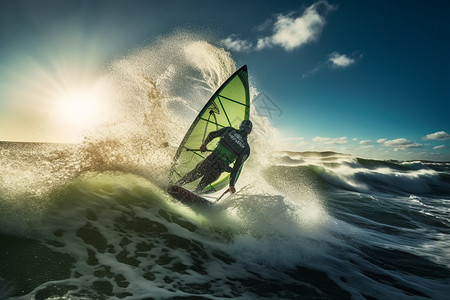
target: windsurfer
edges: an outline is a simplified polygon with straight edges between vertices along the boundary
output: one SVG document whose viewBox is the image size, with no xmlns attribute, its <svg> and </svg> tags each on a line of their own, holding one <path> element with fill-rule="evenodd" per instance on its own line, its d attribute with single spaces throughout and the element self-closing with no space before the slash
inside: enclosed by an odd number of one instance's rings
<svg viewBox="0 0 450 300">
<path fill-rule="evenodd" d="M 191 171 L 181 178 L 176 184 L 181 185 L 189 183 L 202 177 L 195 191 L 199 193 L 207 186 L 219 178 L 223 172 L 230 172 L 229 192 L 235 193 L 235 184 L 244 163 L 250 154 L 250 147 L 247 141 L 247 137 L 250 133 L 252 129 L 252 122 L 249 120 L 242 121 L 238 130 L 232 127 L 225 127 L 216 131 L 210 132 L 200 147 L 201 152 L 207 151 L 206 145 L 217 137 L 221 137 L 219 143 L 209 156 L 201 162 Z M 234 162 L 232 169 L 229 165 Z"/>
</svg>

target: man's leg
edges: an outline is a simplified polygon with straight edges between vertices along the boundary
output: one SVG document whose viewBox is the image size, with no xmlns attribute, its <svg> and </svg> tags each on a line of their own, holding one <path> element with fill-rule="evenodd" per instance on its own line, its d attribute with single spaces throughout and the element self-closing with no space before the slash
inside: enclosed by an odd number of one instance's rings
<svg viewBox="0 0 450 300">
<path fill-rule="evenodd" d="M 177 185 L 183 185 L 191 182 L 196 180 L 202 176 L 206 170 L 205 161 L 201 161 L 203 162 L 198 163 L 194 169 L 186 174 L 175 183 Z"/>
<path fill-rule="evenodd" d="M 224 169 L 221 162 L 217 160 L 212 164 L 211 164 L 195 190 L 195 192 L 200 192 L 207 186 L 219 178 L 220 176 L 224 171 Z"/>
</svg>

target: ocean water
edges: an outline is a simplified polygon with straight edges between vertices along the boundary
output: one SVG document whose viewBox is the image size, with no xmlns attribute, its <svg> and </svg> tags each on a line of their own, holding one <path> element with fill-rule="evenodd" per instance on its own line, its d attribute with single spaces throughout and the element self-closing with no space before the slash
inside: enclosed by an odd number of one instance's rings
<svg viewBox="0 0 450 300">
<path fill-rule="evenodd" d="M 255 127 L 250 137 L 252 153 L 242 172 L 235 195 L 225 197 L 211 207 L 187 206 L 165 193 L 170 165 L 177 146 L 196 113 L 212 93 L 236 68 L 235 63 L 225 51 L 191 36 L 175 35 L 117 61 L 99 82 L 109 87 L 111 104 L 119 108 L 116 117 L 86 134 L 83 142 L 76 144 L 0 143 L 0 299 L 423 299 L 447 299 L 450 292 L 450 162 L 370 160 L 332 152 L 272 152 L 266 139 L 273 131 L 268 120 L 251 111 Z"/>
<path fill-rule="evenodd" d="M 363 159 L 336 153 L 277 153 L 269 165 L 261 170 L 261 180 L 274 190 L 262 193 L 250 183 L 231 196 L 210 207 L 187 206 L 171 198 L 162 187 L 143 175 L 123 170 L 84 170 L 77 160 L 82 146 L 4 143 L 1 147 L 0 206 L 0 299 L 220 299 L 224 298 L 255 299 L 447 299 L 450 289 L 450 163 L 380 161 Z"/>
</svg>

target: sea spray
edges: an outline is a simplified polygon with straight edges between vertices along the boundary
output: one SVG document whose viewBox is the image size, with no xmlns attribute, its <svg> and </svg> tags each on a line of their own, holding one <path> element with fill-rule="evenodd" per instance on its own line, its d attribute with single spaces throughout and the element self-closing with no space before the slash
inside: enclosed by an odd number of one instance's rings
<svg viewBox="0 0 450 300">
<path fill-rule="evenodd" d="M 150 46 L 138 50 L 112 63 L 110 71 L 101 78 L 102 84 L 110 104 L 116 111 L 115 115 L 86 135 L 82 155 L 87 169 L 108 170 L 122 170 L 135 173 L 150 178 L 161 186 L 166 185 L 169 170 L 175 151 L 188 128 L 198 112 L 217 88 L 235 71 L 236 65 L 228 52 L 196 37 L 182 32 L 159 40 Z M 252 146 L 252 154 L 246 165 L 255 168 L 265 163 L 273 148 L 268 137 L 274 137 L 277 133 L 266 118 L 259 116 L 252 105 L 250 117 L 255 125 L 249 140 Z"/>
</svg>

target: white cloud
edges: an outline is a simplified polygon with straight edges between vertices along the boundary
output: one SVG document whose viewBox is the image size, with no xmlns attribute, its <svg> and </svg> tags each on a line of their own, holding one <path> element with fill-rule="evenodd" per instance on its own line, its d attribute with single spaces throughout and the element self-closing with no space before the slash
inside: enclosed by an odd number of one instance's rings
<svg viewBox="0 0 450 300">
<path fill-rule="evenodd" d="M 265 48 L 272 47 L 273 45 L 272 41 L 270 37 L 263 37 L 265 38 L 260 38 L 257 43 L 256 50 L 261 50 Z"/>
<path fill-rule="evenodd" d="M 403 146 L 408 145 L 413 143 L 413 142 L 404 138 L 397 138 L 399 139 L 392 140 L 388 140 L 384 142 L 384 145 L 389 146 Z"/>
<path fill-rule="evenodd" d="M 425 140 L 445 140 L 450 139 L 450 135 L 444 131 L 440 131 L 438 132 L 434 132 L 436 133 L 429 134 L 422 138 Z"/>
<path fill-rule="evenodd" d="M 350 57 L 346 55 L 340 54 L 338 52 L 334 52 L 329 55 L 329 62 L 331 62 L 333 67 L 342 68 L 348 67 L 349 66 L 355 63 L 357 61 L 353 58 L 350 58 Z"/>
<path fill-rule="evenodd" d="M 376 147 L 373 145 L 364 145 L 359 147 L 361 149 L 368 149 Z"/>
<path fill-rule="evenodd" d="M 358 143 L 363 145 L 365 144 L 369 144 L 372 143 L 372 140 L 362 140 Z"/>
<path fill-rule="evenodd" d="M 234 34 L 221 41 L 221 43 L 228 49 L 240 52 L 250 51 L 252 48 L 252 43 L 246 40 L 242 40 L 237 38 Z"/>
<path fill-rule="evenodd" d="M 277 20 L 274 25 L 274 33 L 270 40 L 274 45 L 278 45 L 288 51 L 292 50 L 309 42 L 316 40 L 320 34 L 326 22 L 324 17 L 319 12 L 319 8 L 324 7 L 326 13 L 328 11 L 333 7 L 325 1 L 318 1 L 307 8 L 301 17 L 292 18 L 292 14 L 286 15 L 278 15 Z"/>
<path fill-rule="evenodd" d="M 441 145 L 433 147 L 433 151 L 434 150 L 446 149 L 447 147 L 444 145 Z"/>
<path fill-rule="evenodd" d="M 302 75 L 303 79 L 311 75 L 316 73 L 325 68 L 343 69 L 348 67 L 354 64 L 361 59 L 362 59 L 363 55 L 358 51 L 356 51 L 350 55 L 344 55 L 337 52 L 333 52 L 329 54 L 325 60 L 320 62 L 313 68 Z"/>
<path fill-rule="evenodd" d="M 305 10 L 302 15 L 295 17 L 295 12 L 290 13 L 285 15 L 281 14 L 277 15 L 276 20 L 273 24 L 271 20 L 267 20 L 261 25 L 256 27 L 258 31 L 264 30 L 272 25 L 272 35 L 259 37 L 255 47 L 250 41 L 237 39 L 235 35 L 232 35 L 222 41 L 225 47 L 231 50 L 239 51 L 260 50 L 278 45 L 287 51 L 291 51 L 313 41 L 317 40 L 322 30 L 326 23 L 324 15 L 336 7 L 331 5 L 325 0 L 321 0 L 314 3 Z"/>
<path fill-rule="evenodd" d="M 384 144 L 384 146 L 389 147 L 393 147 L 395 151 L 404 150 L 412 148 L 421 148 L 424 146 L 421 144 L 415 143 L 412 141 L 408 140 L 404 138 L 399 138 L 394 140 L 380 139 L 376 142 Z"/>
<path fill-rule="evenodd" d="M 261 32 L 271 27 L 273 23 L 273 20 L 271 19 L 266 19 L 263 23 L 255 27 L 255 31 L 256 30 Z"/>
<path fill-rule="evenodd" d="M 347 137 L 334 138 L 324 137 L 314 137 L 312 140 L 319 143 L 328 145 L 337 144 L 345 144 L 349 141 L 347 141 Z"/>
</svg>

